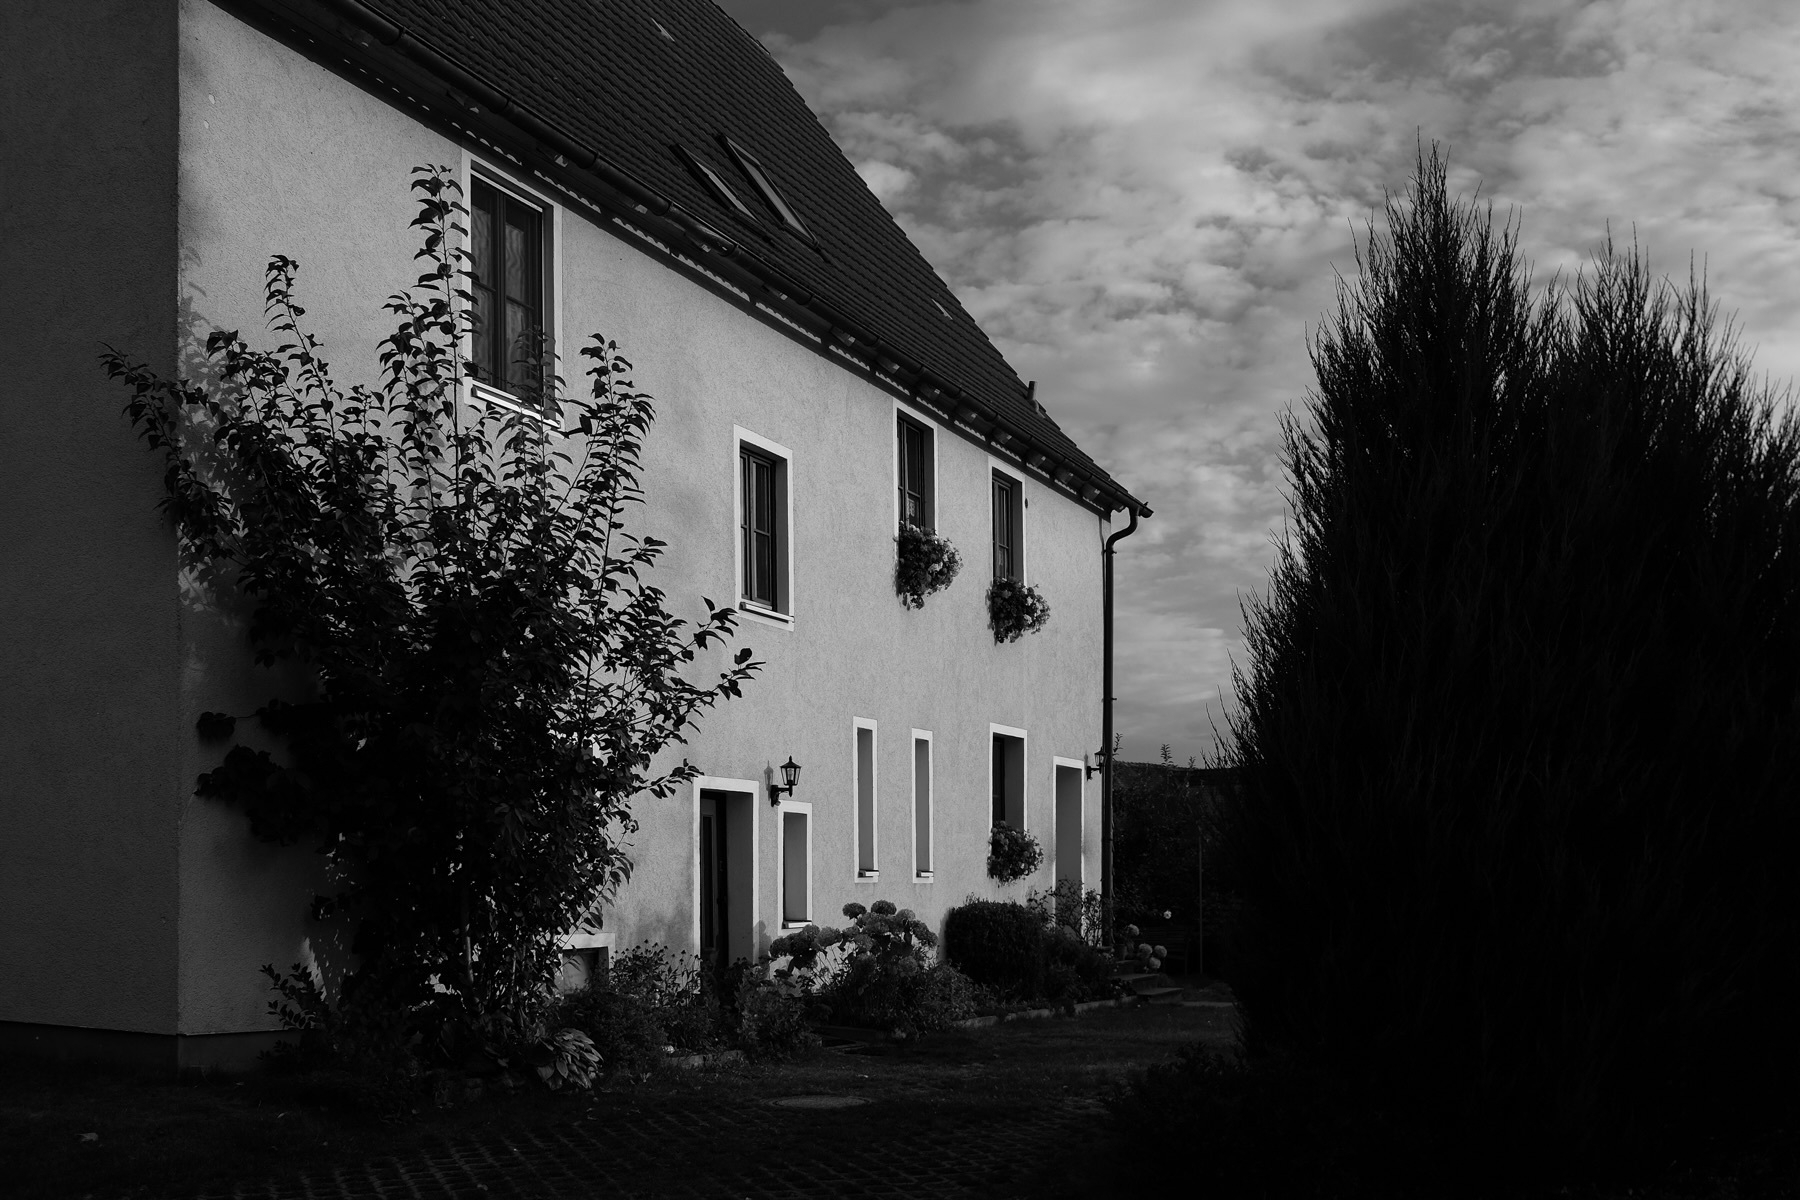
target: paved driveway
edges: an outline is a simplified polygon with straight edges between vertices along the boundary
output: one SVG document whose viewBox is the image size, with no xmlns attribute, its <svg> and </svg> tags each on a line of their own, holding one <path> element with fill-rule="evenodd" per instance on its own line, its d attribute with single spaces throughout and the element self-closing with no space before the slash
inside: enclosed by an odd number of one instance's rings
<svg viewBox="0 0 1800 1200">
<path fill-rule="evenodd" d="M 1153 1014 L 1109 1013 L 1027 1022 L 929 1039 L 918 1048 L 877 1055 L 822 1053 L 798 1064 L 749 1068 L 622 1088 L 571 1101 L 566 1117 L 533 1125 L 497 1124 L 488 1131 L 431 1141 L 403 1156 L 210 1194 L 205 1200 L 346 1200 L 367 1197 L 693 1197 L 772 1198 L 882 1196 L 1006 1199 L 1053 1193 L 1057 1158 L 1106 1152 L 1103 1088 L 1136 1067 L 1164 1057 L 1183 1040 L 1229 1044 L 1233 1024 L 1229 1007 L 1209 1002 Z"/>
</svg>

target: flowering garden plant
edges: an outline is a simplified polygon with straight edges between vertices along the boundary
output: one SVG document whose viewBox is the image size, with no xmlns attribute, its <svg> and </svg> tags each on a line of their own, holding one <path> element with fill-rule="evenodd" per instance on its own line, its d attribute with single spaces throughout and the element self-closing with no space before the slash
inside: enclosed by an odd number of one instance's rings
<svg viewBox="0 0 1800 1200">
<path fill-rule="evenodd" d="M 988 874 L 1002 884 L 1017 881 L 1035 872 L 1043 861 L 1043 851 L 1037 840 L 1028 833 L 1002 821 L 996 823 L 991 831 L 988 864 Z"/>
<path fill-rule="evenodd" d="M 1050 617 L 1050 607 L 1036 588 L 1002 575 L 991 583 L 987 596 L 991 626 L 996 643 L 1015 641 L 1027 633 L 1034 633 L 1044 627 Z"/>
<path fill-rule="evenodd" d="M 960 554 L 949 540 L 940 534 L 909 522 L 902 525 L 896 538 L 897 554 L 895 573 L 895 590 L 905 608 L 922 609 L 926 596 L 947 588 L 959 572 L 962 564 Z"/>
</svg>

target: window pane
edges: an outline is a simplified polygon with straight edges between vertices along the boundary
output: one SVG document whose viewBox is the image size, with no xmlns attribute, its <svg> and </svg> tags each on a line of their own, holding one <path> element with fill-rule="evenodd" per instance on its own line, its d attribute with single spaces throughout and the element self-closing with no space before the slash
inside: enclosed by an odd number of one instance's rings
<svg viewBox="0 0 1800 1200">
<path fill-rule="evenodd" d="M 473 277 L 473 337 L 472 356 L 478 377 L 489 382 L 497 381 L 495 346 L 497 331 L 494 318 L 495 296 L 493 285 L 497 277 L 494 269 L 495 241 L 493 233 L 495 192 L 477 182 L 472 190 L 470 241 L 470 267 Z"/>
<path fill-rule="evenodd" d="M 740 452 L 740 470 L 741 556 L 743 577 L 741 583 L 741 595 L 747 598 L 753 596 L 754 556 L 752 531 L 753 517 L 753 460 L 748 454 Z"/>
<path fill-rule="evenodd" d="M 931 780 L 930 741 L 923 738 L 914 738 L 914 775 L 915 871 L 928 872 L 933 871 L 931 857 L 931 803 L 930 784 Z"/>
<path fill-rule="evenodd" d="M 530 294 L 530 263 L 531 251 L 529 229 L 518 219 L 515 206 L 506 225 L 505 250 L 503 273 L 508 300 L 526 301 Z"/>
<path fill-rule="evenodd" d="M 782 893 L 784 922 L 800 922 L 810 919 L 808 892 L 810 865 L 808 859 L 807 814 L 800 812 L 782 813 L 783 869 Z"/>
<path fill-rule="evenodd" d="M 743 490 L 742 502 L 743 520 L 744 598 L 777 608 L 776 568 L 778 562 L 775 463 L 745 449 L 740 456 Z"/>
<path fill-rule="evenodd" d="M 1016 578 L 1014 565 L 1013 488 L 1007 483 L 996 479 L 993 486 L 993 525 L 994 573 L 997 578 Z"/>
<path fill-rule="evenodd" d="M 995 734 L 992 738 L 992 756 L 991 777 L 992 781 L 991 810 L 991 821 L 995 826 L 1006 820 L 1006 799 L 1007 793 L 1006 770 L 1006 749 L 1002 735 Z"/>
<path fill-rule="evenodd" d="M 857 777 L 858 871 L 873 871 L 877 870 L 876 849 L 875 730 L 858 727 L 855 732 Z"/>
</svg>

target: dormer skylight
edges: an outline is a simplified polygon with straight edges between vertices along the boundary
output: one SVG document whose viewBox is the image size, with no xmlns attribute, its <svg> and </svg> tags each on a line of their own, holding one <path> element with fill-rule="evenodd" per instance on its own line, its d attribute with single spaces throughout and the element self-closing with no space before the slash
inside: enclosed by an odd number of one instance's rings
<svg viewBox="0 0 1800 1200">
<path fill-rule="evenodd" d="M 741 218 L 754 222 L 756 218 L 755 214 L 736 194 L 713 168 L 682 146 L 676 144 L 673 149 L 689 168 L 718 201 Z"/>
<path fill-rule="evenodd" d="M 769 172 L 757 158 L 728 136 L 721 135 L 721 140 L 767 205 L 790 231 L 810 243 L 815 243 L 814 237 L 776 186 Z"/>
</svg>

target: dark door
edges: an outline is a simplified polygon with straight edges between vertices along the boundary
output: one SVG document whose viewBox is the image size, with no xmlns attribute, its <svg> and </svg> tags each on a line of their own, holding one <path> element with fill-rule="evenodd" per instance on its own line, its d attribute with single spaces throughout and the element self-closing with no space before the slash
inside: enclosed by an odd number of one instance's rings
<svg viewBox="0 0 1800 1200">
<path fill-rule="evenodd" d="M 700 956 L 702 960 L 721 968 L 728 965 L 729 925 L 726 825 L 723 798 L 715 793 L 703 792 L 700 800 L 699 859 L 698 867 L 700 890 Z"/>
</svg>

